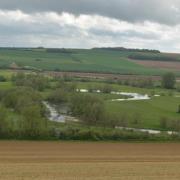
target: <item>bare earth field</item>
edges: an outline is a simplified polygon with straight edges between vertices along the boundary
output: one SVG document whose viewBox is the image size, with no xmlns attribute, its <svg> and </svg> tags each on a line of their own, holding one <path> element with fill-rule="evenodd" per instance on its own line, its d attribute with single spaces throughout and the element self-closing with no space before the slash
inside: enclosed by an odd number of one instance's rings
<svg viewBox="0 0 180 180">
<path fill-rule="evenodd" d="M 44 180 L 48 179 L 53 180 L 59 179 L 66 180 L 109 180 L 113 179 L 132 180 L 154 180 L 158 179 L 165 180 L 180 180 L 180 144 L 166 143 L 168 144 L 136 143 L 94 143 L 72 142 L 40 142 L 6 141 L 0 141 L 0 179 L 5 180 L 27 180 L 32 179 L 39 180 Z"/>
<path fill-rule="evenodd" d="M 144 66 L 145 67 L 155 68 L 162 69 L 166 69 L 174 71 L 180 70 L 180 62 L 171 62 L 159 61 L 155 61 L 147 60 L 149 61 L 141 60 L 133 60 L 133 62 L 137 62 L 136 63 Z"/>
<path fill-rule="evenodd" d="M 93 73 L 77 72 L 59 72 L 47 71 L 43 74 L 47 75 L 47 74 L 54 77 L 61 77 L 65 76 L 72 77 L 84 78 L 101 79 L 115 79 L 122 80 L 133 79 L 131 80 L 136 79 L 147 79 L 151 78 L 153 80 L 159 80 L 162 78 L 159 76 L 153 76 L 137 75 L 124 75 L 118 74 L 102 73 Z"/>
</svg>

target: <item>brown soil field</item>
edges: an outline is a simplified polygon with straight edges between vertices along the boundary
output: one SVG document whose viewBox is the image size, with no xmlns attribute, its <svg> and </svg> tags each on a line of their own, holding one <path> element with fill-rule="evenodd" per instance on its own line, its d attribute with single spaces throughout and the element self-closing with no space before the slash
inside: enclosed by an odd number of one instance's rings
<svg viewBox="0 0 180 180">
<path fill-rule="evenodd" d="M 61 77 L 65 76 L 72 77 L 84 78 L 101 79 L 115 79 L 122 80 L 133 79 L 131 80 L 136 79 L 147 79 L 151 78 L 153 80 L 159 80 L 162 78 L 159 76 L 153 76 L 137 75 L 124 75 L 118 74 L 102 73 L 92 73 L 76 72 L 59 72 L 47 71 L 42 74 L 44 74 L 49 75 L 55 77 Z"/>
<path fill-rule="evenodd" d="M 88 180 L 154 180 L 180 180 L 180 144 L 172 143 L 114 143 L 68 142 L 41 142 L 11 141 L 0 141 L 0 179 L 5 180 L 31 180 L 29 179 L 38 180 Z"/>
<path fill-rule="evenodd" d="M 164 53 L 163 54 L 168 56 L 180 58 L 180 53 L 166 53 L 168 52 Z"/>
<path fill-rule="evenodd" d="M 143 67 L 148 67 L 160 69 L 166 69 L 174 71 L 176 71 L 180 70 L 180 62 L 171 62 L 159 61 L 155 61 L 147 60 L 149 61 L 143 60 L 133 60 L 133 62 L 137 62 L 135 63 L 145 66 Z"/>
</svg>

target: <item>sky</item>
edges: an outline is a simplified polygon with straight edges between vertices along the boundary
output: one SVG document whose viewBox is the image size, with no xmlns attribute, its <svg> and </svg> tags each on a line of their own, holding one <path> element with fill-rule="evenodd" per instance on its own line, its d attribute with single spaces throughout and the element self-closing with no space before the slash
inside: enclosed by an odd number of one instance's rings
<svg viewBox="0 0 180 180">
<path fill-rule="evenodd" d="M 0 0 L 0 47 L 36 47 L 41 46 L 45 47 L 68 48 L 81 48 L 104 47 L 116 47 L 139 48 L 157 49 L 161 51 L 170 52 L 180 52 L 180 0 Z"/>
</svg>

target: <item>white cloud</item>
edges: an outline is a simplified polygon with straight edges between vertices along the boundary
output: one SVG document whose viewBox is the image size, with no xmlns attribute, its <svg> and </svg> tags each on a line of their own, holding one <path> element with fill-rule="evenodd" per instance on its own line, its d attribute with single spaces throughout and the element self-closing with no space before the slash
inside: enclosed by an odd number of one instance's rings
<svg viewBox="0 0 180 180">
<path fill-rule="evenodd" d="M 99 46 L 123 46 L 135 48 L 144 48 L 159 49 L 165 51 L 179 51 L 180 43 L 180 24 L 170 26 L 153 22 L 147 21 L 133 23 L 113 18 L 96 15 L 88 15 L 82 14 L 78 16 L 65 12 L 60 14 L 53 12 L 25 13 L 19 10 L 12 11 L 0 10 L 0 46 L 35 46 L 58 47 L 65 47 L 88 48 Z"/>
</svg>

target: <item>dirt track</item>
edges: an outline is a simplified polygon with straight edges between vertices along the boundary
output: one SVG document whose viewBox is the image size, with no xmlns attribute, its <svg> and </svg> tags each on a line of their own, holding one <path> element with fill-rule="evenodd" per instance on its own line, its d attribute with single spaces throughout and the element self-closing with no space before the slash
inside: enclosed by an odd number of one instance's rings
<svg viewBox="0 0 180 180">
<path fill-rule="evenodd" d="M 10 142 L 2 141 L 0 144 L 0 179 L 10 179 L 14 180 L 19 179 L 39 179 L 43 180 L 48 179 L 65 179 L 72 180 L 76 179 L 81 180 L 100 179 L 104 180 L 119 179 L 133 179 L 131 180 L 140 179 L 150 180 L 159 179 L 180 179 L 180 144 L 152 144 L 112 143 L 85 143 L 75 142 L 77 143 L 66 142 L 62 143 L 58 142 Z"/>
</svg>

